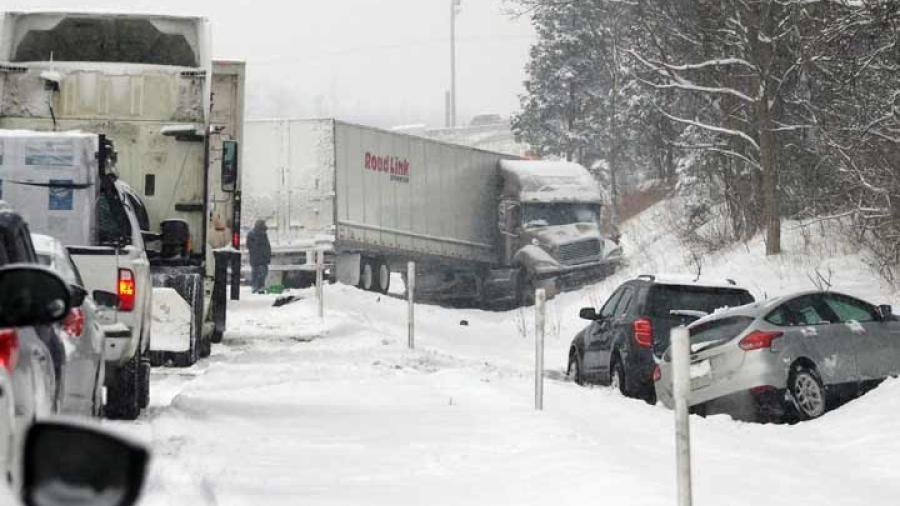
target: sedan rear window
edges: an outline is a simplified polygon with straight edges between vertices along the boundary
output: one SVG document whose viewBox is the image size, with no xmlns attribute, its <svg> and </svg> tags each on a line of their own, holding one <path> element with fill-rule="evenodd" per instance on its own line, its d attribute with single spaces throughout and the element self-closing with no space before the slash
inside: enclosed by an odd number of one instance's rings
<svg viewBox="0 0 900 506">
<path fill-rule="evenodd" d="M 646 312 L 650 317 L 670 317 L 673 310 L 701 311 L 711 315 L 715 310 L 725 307 L 737 307 L 752 303 L 754 299 L 746 290 L 736 289 L 690 286 L 673 285 L 656 285 L 651 289 Z"/>
<path fill-rule="evenodd" d="M 722 343 L 726 342 L 736 337 L 748 327 L 755 319 L 748 316 L 732 316 L 702 323 L 690 329 L 692 351 L 696 351 Z"/>
</svg>

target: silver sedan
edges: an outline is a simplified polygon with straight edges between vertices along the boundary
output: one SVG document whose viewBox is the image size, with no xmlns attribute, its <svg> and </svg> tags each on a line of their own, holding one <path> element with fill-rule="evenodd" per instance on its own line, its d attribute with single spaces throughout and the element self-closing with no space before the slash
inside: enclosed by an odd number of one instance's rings
<svg viewBox="0 0 900 506">
<path fill-rule="evenodd" d="M 776 417 L 811 419 L 823 415 L 837 393 L 868 384 L 900 373 L 900 320 L 893 315 L 890 306 L 876 306 L 841 293 L 810 291 L 790 295 L 716 313 L 693 323 L 689 328 L 691 337 L 691 386 L 689 405 L 727 412 L 740 418 L 769 419 Z M 665 353 L 654 374 L 657 398 L 668 407 L 672 407 L 671 350 Z"/>
</svg>

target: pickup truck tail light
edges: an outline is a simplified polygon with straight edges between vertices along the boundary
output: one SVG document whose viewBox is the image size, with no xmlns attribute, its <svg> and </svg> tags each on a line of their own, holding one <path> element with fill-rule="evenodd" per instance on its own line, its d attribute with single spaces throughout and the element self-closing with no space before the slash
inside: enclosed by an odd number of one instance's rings
<svg viewBox="0 0 900 506">
<path fill-rule="evenodd" d="M 0 365 L 12 373 L 17 363 L 19 350 L 19 342 L 17 332 L 13 329 L 0 329 Z"/>
<path fill-rule="evenodd" d="M 71 337 L 81 337 L 84 331 L 85 323 L 85 314 L 82 308 L 78 307 L 71 309 L 69 313 L 63 321 L 63 330 Z"/>
<path fill-rule="evenodd" d="M 136 287 L 134 273 L 128 269 L 119 269 L 118 276 L 117 288 L 119 299 L 119 310 L 129 312 L 134 310 L 136 295 Z"/>
<path fill-rule="evenodd" d="M 754 331 L 743 338 L 739 343 L 740 348 L 745 351 L 749 351 L 768 348 L 771 348 L 773 340 L 782 337 L 783 333 L 776 331 Z"/>
<path fill-rule="evenodd" d="M 651 320 L 644 318 L 633 321 L 633 338 L 640 348 L 648 348 L 652 347 L 653 341 L 653 332 Z"/>
</svg>

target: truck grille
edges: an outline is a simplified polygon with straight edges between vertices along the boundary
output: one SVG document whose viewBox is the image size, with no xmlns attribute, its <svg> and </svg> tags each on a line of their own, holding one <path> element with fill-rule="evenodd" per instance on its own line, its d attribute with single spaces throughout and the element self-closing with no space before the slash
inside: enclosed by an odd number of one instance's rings
<svg viewBox="0 0 900 506">
<path fill-rule="evenodd" d="M 601 245 L 599 240 L 588 240 L 560 246 L 558 255 L 560 261 L 566 264 L 576 264 L 589 262 L 599 258 L 601 251 Z"/>
</svg>

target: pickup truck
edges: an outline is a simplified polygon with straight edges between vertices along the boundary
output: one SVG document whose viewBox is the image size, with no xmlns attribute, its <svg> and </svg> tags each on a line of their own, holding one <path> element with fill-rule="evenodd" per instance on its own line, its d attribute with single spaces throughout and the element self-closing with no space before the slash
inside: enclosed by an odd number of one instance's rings
<svg viewBox="0 0 900 506">
<path fill-rule="evenodd" d="M 141 229 L 139 203 L 128 197 L 131 189 L 114 174 L 115 153 L 110 142 L 100 135 L 76 132 L 45 132 L 0 130 L 0 174 L 2 197 L 28 221 L 31 231 L 55 237 L 67 247 L 82 276 L 87 290 L 109 292 L 118 295 L 118 310 L 107 313 L 113 321 L 104 321 L 107 399 L 106 416 L 116 419 L 135 419 L 149 402 L 151 311 L 153 289 L 149 262 Z"/>
</svg>

